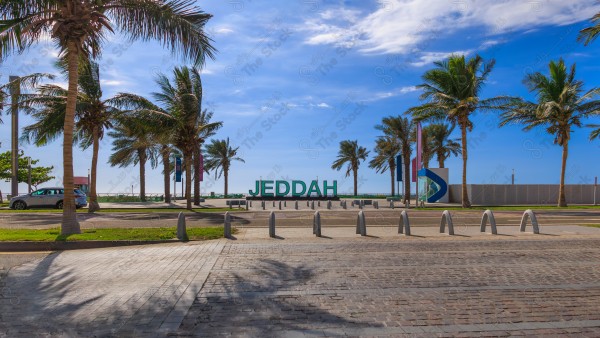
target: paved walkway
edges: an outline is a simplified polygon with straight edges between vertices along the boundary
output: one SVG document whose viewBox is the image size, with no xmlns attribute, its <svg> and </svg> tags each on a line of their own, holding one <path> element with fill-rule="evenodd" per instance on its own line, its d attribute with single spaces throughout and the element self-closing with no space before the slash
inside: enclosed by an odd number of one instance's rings
<svg viewBox="0 0 600 338">
<path fill-rule="evenodd" d="M 292 238 L 292 227 L 286 239 L 268 239 L 264 229 L 243 229 L 236 241 L 222 240 L 205 242 L 57 252 L 14 267 L 0 279 L 0 337 L 61 336 L 196 336 L 213 337 L 218 335 L 255 336 L 418 336 L 422 337 L 489 336 L 600 336 L 600 236 L 596 234 L 576 234 L 460 237 L 404 238 L 394 234 L 383 237 L 357 237 L 353 234 L 338 238 L 315 238 L 305 234 Z M 336 231 L 352 232 L 353 228 L 338 227 Z M 252 238 L 248 233 L 259 230 L 264 232 Z"/>
</svg>

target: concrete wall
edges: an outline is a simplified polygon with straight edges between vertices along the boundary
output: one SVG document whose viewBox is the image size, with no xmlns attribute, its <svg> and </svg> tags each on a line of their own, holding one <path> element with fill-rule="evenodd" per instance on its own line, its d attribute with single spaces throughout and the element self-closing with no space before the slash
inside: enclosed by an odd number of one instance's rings
<svg viewBox="0 0 600 338">
<path fill-rule="evenodd" d="M 558 200 L 559 185 L 515 185 L 473 184 L 467 186 L 469 197 L 472 204 L 483 205 L 520 205 L 556 204 Z M 567 203 L 578 204 L 594 204 L 594 185 L 565 185 L 565 191 Z M 450 203 L 461 203 L 461 185 L 450 185 L 449 189 L 450 193 Z M 600 194 L 600 191 L 596 192 Z M 600 195 L 597 198 L 600 199 Z"/>
</svg>

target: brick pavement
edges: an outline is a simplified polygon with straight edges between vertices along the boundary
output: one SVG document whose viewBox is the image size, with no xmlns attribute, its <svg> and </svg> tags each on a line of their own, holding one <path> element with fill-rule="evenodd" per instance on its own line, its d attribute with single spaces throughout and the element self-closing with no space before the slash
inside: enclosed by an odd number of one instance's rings
<svg viewBox="0 0 600 338">
<path fill-rule="evenodd" d="M 490 336 L 600 336 L 600 236 L 577 237 L 564 234 L 559 236 L 491 237 L 449 237 L 405 239 L 400 237 L 297 238 L 281 240 L 263 238 L 74 251 L 56 253 L 13 268 L 0 282 L 0 336 L 10 337 L 51 335 L 64 336 L 261 336 L 417 336 L 421 337 Z"/>
</svg>

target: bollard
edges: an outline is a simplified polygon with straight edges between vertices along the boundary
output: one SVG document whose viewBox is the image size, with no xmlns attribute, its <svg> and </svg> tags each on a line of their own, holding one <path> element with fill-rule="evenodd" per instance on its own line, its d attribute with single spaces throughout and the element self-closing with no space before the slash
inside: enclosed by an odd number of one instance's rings
<svg viewBox="0 0 600 338">
<path fill-rule="evenodd" d="M 360 200 L 359 203 L 359 209 L 363 209 L 364 205 L 364 201 L 362 200 Z"/>
<path fill-rule="evenodd" d="M 287 208 L 287 201 L 284 201 L 284 207 Z"/>
<path fill-rule="evenodd" d="M 245 209 L 248 210 L 249 210 L 249 204 L 252 204 L 250 203 L 252 202 L 249 203 L 247 200 L 245 204 Z"/>
<path fill-rule="evenodd" d="M 309 203 L 310 203 L 307 199 L 306 206 L 309 207 Z"/>
<path fill-rule="evenodd" d="M 299 208 L 298 201 L 295 201 L 295 210 L 298 210 Z"/>
<path fill-rule="evenodd" d="M 394 203 L 394 202 L 392 199 L 390 202 L 390 208 L 393 209 L 395 208 Z"/>
<path fill-rule="evenodd" d="M 272 206 L 273 207 L 275 207 L 275 202 L 273 199 Z"/>
<path fill-rule="evenodd" d="M 448 234 L 450 235 L 454 235 L 454 230 L 453 225 L 452 218 L 448 210 L 445 210 L 442 215 L 442 218 L 440 226 L 440 233 L 445 233 L 445 228 L 446 222 L 448 225 Z"/>
<path fill-rule="evenodd" d="M 278 206 L 279 210 L 282 210 L 282 203 L 280 200 Z"/>
<path fill-rule="evenodd" d="M 492 234 L 495 235 L 497 234 L 497 230 L 496 225 L 495 218 L 492 211 L 488 209 L 484 213 L 482 217 L 480 229 L 480 232 L 486 232 L 486 225 L 488 221 L 489 220 L 491 228 Z"/>
<path fill-rule="evenodd" d="M 315 208 L 314 201 L 315 200 L 311 201 L 310 206 L 310 207 L 313 211 Z"/>
<path fill-rule="evenodd" d="M 399 234 L 403 234 L 406 236 L 410 236 L 411 234 L 409 219 L 408 214 L 405 210 L 401 212 L 398 228 L 398 232 Z"/>
<path fill-rule="evenodd" d="M 342 204 L 343 209 L 347 209 L 347 202 L 345 199 L 343 202 L 343 206 Z"/>
<path fill-rule="evenodd" d="M 265 210 L 265 206 L 266 208 L 265 203 L 264 199 L 261 203 L 262 209 Z"/>
<path fill-rule="evenodd" d="M 360 211 L 358 214 L 357 219 L 356 234 L 360 234 L 362 236 L 366 236 L 366 223 L 365 216 L 363 211 Z"/>
<path fill-rule="evenodd" d="M 321 207 L 321 205 L 320 201 L 321 203 L 320 199 L 317 203 L 317 206 L 320 207 Z"/>
<path fill-rule="evenodd" d="M 330 199 L 327 204 L 327 209 L 331 209 L 332 207 L 332 203 Z"/>
<path fill-rule="evenodd" d="M 252 207 L 252 200 L 250 200 L 249 203 L 249 207 Z"/>
<path fill-rule="evenodd" d="M 539 234 L 539 225 L 537 221 L 537 218 L 534 212 L 530 209 L 528 209 L 523 214 L 520 226 L 520 232 L 525 232 L 526 228 L 526 225 L 528 218 L 532 220 L 531 221 L 533 228 L 533 233 L 535 234 Z"/>
<path fill-rule="evenodd" d="M 188 241 L 188 238 L 186 228 L 186 221 L 183 212 L 180 212 L 178 216 L 177 229 L 177 238 L 182 241 Z"/>
<path fill-rule="evenodd" d="M 230 212 L 226 212 L 224 216 L 224 237 L 229 239 L 230 237 L 231 239 L 231 217 L 229 213 Z"/>
<path fill-rule="evenodd" d="M 317 237 L 321 237 L 321 221 L 320 212 L 318 211 L 316 211 L 313 218 L 313 235 L 314 233 Z"/>
<path fill-rule="evenodd" d="M 275 238 L 276 237 L 275 232 L 275 214 L 272 210 L 269 217 L 269 235 L 271 238 Z"/>
<path fill-rule="evenodd" d="M 379 206 L 378 201 L 375 201 L 374 200 L 373 205 L 375 209 L 379 209 Z"/>
</svg>

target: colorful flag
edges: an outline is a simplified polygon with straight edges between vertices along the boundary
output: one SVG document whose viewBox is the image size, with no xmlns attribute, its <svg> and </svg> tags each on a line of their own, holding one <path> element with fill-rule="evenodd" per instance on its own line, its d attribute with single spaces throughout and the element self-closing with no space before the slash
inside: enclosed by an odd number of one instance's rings
<svg viewBox="0 0 600 338">
<path fill-rule="evenodd" d="M 421 169 L 422 167 L 422 130 L 420 122 L 418 122 L 417 125 L 417 156 L 416 154 L 417 171 Z"/>
<path fill-rule="evenodd" d="M 176 182 L 181 182 L 182 180 L 182 161 L 181 157 L 176 157 L 175 160 L 175 170 Z"/>
<path fill-rule="evenodd" d="M 402 174 L 402 164 L 401 155 L 397 155 L 396 160 L 396 178 L 397 182 L 399 182 L 403 181 Z"/>
<path fill-rule="evenodd" d="M 416 158 L 413 158 L 412 161 L 412 182 L 417 182 L 417 163 Z"/>
</svg>

